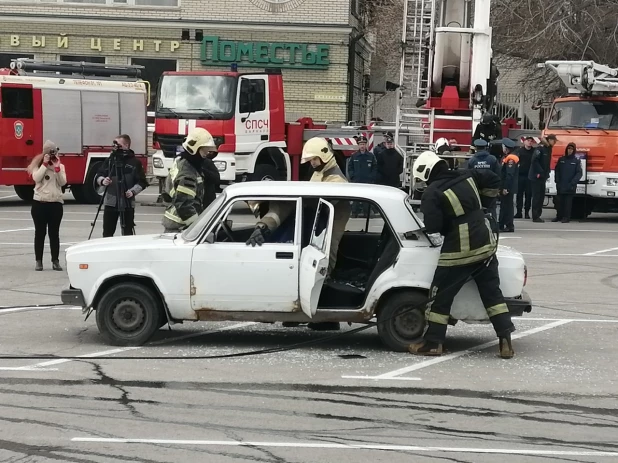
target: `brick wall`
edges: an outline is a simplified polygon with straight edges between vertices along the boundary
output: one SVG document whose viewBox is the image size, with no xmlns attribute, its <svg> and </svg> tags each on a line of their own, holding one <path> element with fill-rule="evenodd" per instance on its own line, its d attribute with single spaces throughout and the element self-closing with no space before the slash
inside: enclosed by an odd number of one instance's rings
<svg viewBox="0 0 618 463">
<path fill-rule="evenodd" d="M 292 0 L 289 5 L 299 5 L 286 11 L 273 12 L 258 6 L 269 4 L 262 0 L 180 0 L 180 7 L 134 7 L 60 3 L 59 4 L 3 0 L 0 3 L 0 13 L 61 15 L 68 16 L 90 16 L 116 18 L 120 15 L 129 18 L 139 18 L 198 21 L 236 21 L 245 23 L 252 22 L 317 24 L 349 24 L 351 20 L 350 15 L 350 0 Z"/>
<path fill-rule="evenodd" d="M 177 59 L 179 70 L 220 70 L 225 68 L 203 66 L 200 60 L 201 43 L 180 40 L 180 30 L 175 28 L 125 27 L 118 25 L 78 25 L 60 20 L 36 25 L 36 35 L 19 33 L 34 29 L 26 22 L 0 22 L 0 53 L 34 53 L 38 59 L 55 60 L 60 54 L 69 55 L 106 56 L 108 64 L 128 64 L 131 57 Z M 348 35 L 344 33 L 315 34 L 310 31 L 293 33 L 274 30 L 257 31 L 229 28 L 215 33 L 223 39 L 247 41 L 315 43 L 330 44 L 329 56 L 330 64 L 327 70 L 283 69 L 287 118 L 294 120 L 301 115 L 311 117 L 317 120 L 346 120 L 347 106 Z M 332 101 L 320 101 L 330 97 Z M 44 48 L 41 37 L 45 37 Z M 242 71 L 252 71 L 248 67 Z M 360 77 L 356 79 L 358 85 Z"/>
</svg>

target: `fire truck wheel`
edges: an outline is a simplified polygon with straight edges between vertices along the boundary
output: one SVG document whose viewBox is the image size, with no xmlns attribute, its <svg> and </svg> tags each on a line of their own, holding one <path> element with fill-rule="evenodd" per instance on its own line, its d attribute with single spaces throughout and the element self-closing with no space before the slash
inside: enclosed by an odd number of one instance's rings
<svg viewBox="0 0 618 463">
<path fill-rule="evenodd" d="M 254 172 L 250 175 L 249 180 L 252 181 L 274 181 L 281 180 L 281 177 L 276 167 L 272 165 L 268 164 L 257 164 L 255 167 Z"/>
<path fill-rule="evenodd" d="M 33 200 L 34 190 L 34 186 L 32 185 L 14 185 L 14 189 L 18 197 L 23 200 L 29 202 Z"/>
<path fill-rule="evenodd" d="M 99 204 L 101 197 L 97 191 L 97 188 L 95 184 L 95 176 L 101 165 L 102 161 L 98 161 L 91 163 L 83 185 L 72 185 L 71 188 L 74 198 L 78 203 L 87 204 Z"/>
</svg>

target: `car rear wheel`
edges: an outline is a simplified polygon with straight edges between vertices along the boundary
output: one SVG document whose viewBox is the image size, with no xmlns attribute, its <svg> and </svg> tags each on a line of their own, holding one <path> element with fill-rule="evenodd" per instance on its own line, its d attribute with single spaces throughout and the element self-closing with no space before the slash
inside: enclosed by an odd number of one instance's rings
<svg viewBox="0 0 618 463">
<path fill-rule="evenodd" d="M 427 296 L 419 291 L 406 291 L 397 293 L 387 299 L 378 311 L 378 333 L 383 343 L 392 350 L 398 352 L 404 352 L 408 350 L 408 346 L 421 338 L 425 327 L 425 304 Z"/>
<path fill-rule="evenodd" d="M 253 173 L 249 177 L 250 181 L 274 181 L 281 180 L 281 176 L 276 167 L 276 166 L 268 164 L 260 164 L 256 165 Z"/>
<path fill-rule="evenodd" d="M 98 328 L 103 337 L 112 345 L 125 346 L 138 346 L 144 344 L 162 325 L 163 310 L 161 301 L 150 289 L 143 285 L 136 283 L 121 283 L 113 286 L 105 292 L 97 305 L 96 312 L 96 320 Z"/>
</svg>

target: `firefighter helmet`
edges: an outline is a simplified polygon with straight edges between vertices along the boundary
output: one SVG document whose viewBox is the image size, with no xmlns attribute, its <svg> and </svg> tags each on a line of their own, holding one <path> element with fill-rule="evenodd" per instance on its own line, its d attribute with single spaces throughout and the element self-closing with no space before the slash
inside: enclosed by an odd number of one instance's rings
<svg viewBox="0 0 618 463">
<path fill-rule="evenodd" d="M 439 138 L 435 143 L 435 150 L 437 151 L 444 146 L 450 146 L 449 140 L 446 138 Z"/>
<path fill-rule="evenodd" d="M 318 137 L 314 137 L 307 141 L 304 146 L 302 152 L 301 163 L 306 163 L 311 159 L 317 157 L 325 164 L 329 162 L 334 156 L 332 152 L 326 139 Z"/>
<path fill-rule="evenodd" d="M 427 182 L 431 173 L 431 172 L 436 165 L 441 162 L 447 162 L 442 159 L 435 153 L 431 151 L 426 151 L 421 153 L 414 163 L 413 168 L 413 174 L 414 178 L 424 182 Z"/>
<path fill-rule="evenodd" d="M 195 128 L 190 132 L 185 140 L 182 145 L 185 150 L 192 155 L 196 155 L 201 147 L 206 147 L 213 151 L 217 151 L 217 147 L 211 134 L 206 129 L 202 128 Z"/>
</svg>

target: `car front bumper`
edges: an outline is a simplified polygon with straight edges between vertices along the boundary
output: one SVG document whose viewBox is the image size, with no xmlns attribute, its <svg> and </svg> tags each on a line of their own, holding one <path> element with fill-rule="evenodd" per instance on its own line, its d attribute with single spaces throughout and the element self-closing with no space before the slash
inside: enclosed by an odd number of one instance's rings
<svg viewBox="0 0 618 463">
<path fill-rule="evenodd" d="M 70 287 L 62 290 L 61 293 L 61 299 L 63 304 L 75 306 L 79 306 L 86 309 L 86 304 L 84 296 L 81 290 Z"/>
<path fill-rule="evenodd" d="M 524 312 L 528 313 L 532 311 L 532 302 L 530 297 L 526 291 L 522 291 L 521 297 L 517 298 L 505 298 L 505 301 L 509 309 L 510 314 L 513 316 L 522 316 Z"/>
</svg>

